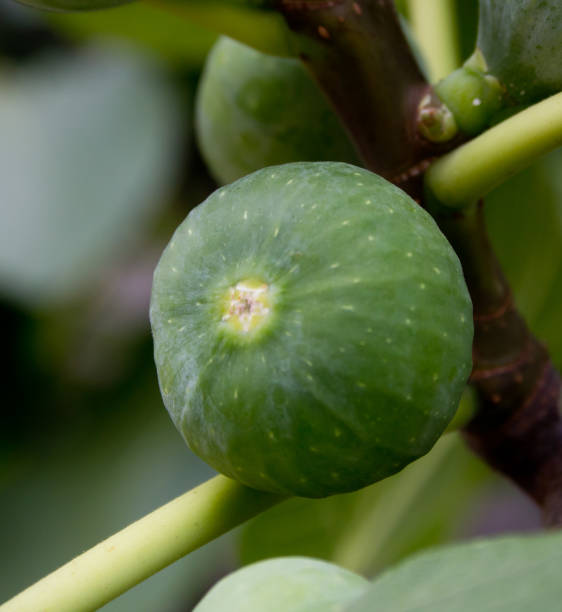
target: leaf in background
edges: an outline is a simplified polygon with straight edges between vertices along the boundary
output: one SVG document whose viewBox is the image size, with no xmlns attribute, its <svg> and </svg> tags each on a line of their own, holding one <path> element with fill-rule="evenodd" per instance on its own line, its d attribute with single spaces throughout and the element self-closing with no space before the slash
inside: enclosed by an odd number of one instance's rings
<svg viewBox="0 0 562 612">
<path fill-rule="evenodd" d="M 553 612 L 560 609 L 562 598 L 562 582 L 560 578 L 560 565 L 562 561 L 562 532 L 553 532 L 543 535 L 511 537 L 477 541 L 423 554 L 411 559 L 388 571 L 375 580 L 370 589 L 359 601 L 346 608 L 350 612 L 404 612 L 409 611 L 424 612 L 527 612 L 534 610 Z"/>
<path fill-rule="evenodd" d="M 557 149 L 492 192 L 486 199 L 486 217 L 491 240 L 514 294 L 516 303 L 532 329 L 551 349 L 557 367 L 562 367 L 562 346 L 559 340 L 562 329 L 562 149 Z"/>
<path fill-rule="evenodd" d="M 168 194 L 177 168 L 182 125 L 176 98 L 162 73 L 144 57 L 118 46 L 89 48 L 74 56 L 50 56 L 17 71 L 2 73 L 0 84 L 0 291 L 31 305 L 45 305 L 71 297 L 87 285 L 99 270 L 143 234 Z"/>
<path fill-rule="evenodd" d="M 129 40 L 170 61 L 184 67 L 196 69 L 200 67 L 215 39 L 216 35 L 201 27 L 179 18 L 172 13 L 164 11 L 155 5 L 137 2 L 133 4 L 122 6 L 112 10 L 85 14 L 55 13 L 47 15 L 50 24 L 70 37 L 79 40 L 96 36 L 108 36 Z"/>
<path fill-rule="evenodd" d="M 162 404 L 154 375 L 139 380 L 134 390 L 107 400 L 111 403 L 106 418 L 85 423 L 76 415 L 70 419 L 72 426 L 61 424 L 48 440 L 39 440 L 26 452 L 11 453 L 9 464 L 0 473 L 0 540 L 2 544 L 2 561 L 0 575 L 0 603 L 90 547 L 156 508 L 216 474 L 189 450 L 172 424 Z M 187 610 L 189 601 L 195 603 L 214 580 L 232 567 L 232 539 L 230 534 L 195 552 L 103 607 L 108 612 Z"/>
<path fill-rule="evenodd" d="M 274 556 L 287 555 L 306 555 L 333 561 L 349 569 L 370 575 L 415 550 L 441 542 L 455 533 L 469 509 L 471 502 L 489 478 L 489 472 L 465 447 L 455 434 L 449 434 L 441 439 L 428 455 L 410 465 L 399 474 L 354 493 L 317 500 L 293 499 L 252 520 L 241 532 L 240 551 L 242 562 L 248 563 Z"/>
</svg>

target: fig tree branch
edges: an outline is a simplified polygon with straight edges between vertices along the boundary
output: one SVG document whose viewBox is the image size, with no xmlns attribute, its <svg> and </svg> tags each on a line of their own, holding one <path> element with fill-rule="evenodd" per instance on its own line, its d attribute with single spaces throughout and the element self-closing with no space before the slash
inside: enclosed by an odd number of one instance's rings
<svg viewBox="0 0 562 612">
<path fill-rule="evenodd" d="M 559 409 L 561 382 L 545 347 L 534 337 L 517 311 L 508 285 L 504 278 L 486 234 L 481 204 L 452 214 L 443 214 L 438 217 L 438 222 L 459 256 L 474 306 L 473 372 L 470 379 L 479 397 L 479 410 L 463 431 L 469 445 L 494 468 L 515 482 L 542 508 L 545 524 L 562 526 L 562 421 Z"/>
<path fill-rule="evenodd" d="M 279 8 L 295 36 L 293 42 L 302 60 L 316 79 L 338 113 L 362 157 L 366 167 L 410 191 L 408 184 L 411 178 L 419 178 L 428 158 L 450 149 L 455 144 L 452 140 L 438 144 L 426 140 L 418 130 L 418 107 L 423 98 L 427 99 L 428 108 L 441 103 L 431 95 L 431 88 L 423 76 L 401 28 L 394 4 L 391 0 L 358 0 L 318 1 L 278 0 Z"/>
<path fill-rule="evenodd" d="M 175 561 L 283 500 L 280 496 L 251 489 L 223 476 L 218 476 L 173 500 L 87 551 L 0 606 L 0 612 L 71 612 L 95 610 Z"/>
<path fill-rule="evenodd" d="M 425 176 L 426 184 L 429 190 L 442 205 L 454 208 L 461 208 L 476 201 L 511 176 L 528 166 L 538 157 L 562 145 L 562 92 L 548 98 L 507 119 L 460 147 L 442 157 L 430 167 Z"/>
</svg>

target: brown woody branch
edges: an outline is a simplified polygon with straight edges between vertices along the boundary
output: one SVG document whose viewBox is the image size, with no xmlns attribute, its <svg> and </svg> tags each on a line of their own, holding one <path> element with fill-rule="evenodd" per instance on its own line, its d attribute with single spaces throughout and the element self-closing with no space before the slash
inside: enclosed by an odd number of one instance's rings
<svg viewBox="0 0 562 612">
<path fill-rule="evenodd" d="M 550 525 L 562 525 L 562 421 L 558 405 L 561 386 L 560 378 L 552 364 L 546 349 L 532 334 L 515 308 L 510 290 L 491 247 L 485 229 L 482 205 L 476 208 L 439 219 L 441 227 L 451 242 L 460 258 L 473 302 L 475 333 L 473 347 L 473 370 L 470 381 L 477 391 L 480 402 L 479 411 L 463 432 L 470 446 L 494 468 L 510 478 L 532 497 L 543 510 L 545 522 Z"/>
<path fill-rule="evenodd" d="M 294 41 L 301 58 L 326 94 L 342 120 L 363 159 L 366 167 L 409 190 L 410 179 L 418 182 L 431 157 L 450 149 L 455 143 L 436 144 L 425 139 L 418 130 L 418 106 L 426 94 L 437 106 L 441 103 L 434 97 L 430 86 L 421 72 L 402 30 L 393 2 L 389 0 L 278 0 L 278 8 L 295 34 Z"/>
</svg>

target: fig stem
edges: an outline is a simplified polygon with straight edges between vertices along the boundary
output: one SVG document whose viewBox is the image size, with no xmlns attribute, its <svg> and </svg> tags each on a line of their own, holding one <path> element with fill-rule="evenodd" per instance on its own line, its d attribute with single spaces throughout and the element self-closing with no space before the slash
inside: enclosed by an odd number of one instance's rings
<svg viewBox="0 0 562 612">
<path fill-rule="evenodd" d="M 1 612 L 70 612 L 95 610 L 175 561 L 283 500 L 280 496 L 253 490 L 223 476 L 219 475 L 180 496 L 130 525 L 61 567 L 0 606 Z"/>
<path fill-rule="evenodd" d="M 551 526 L 562 526 L 562 417 L 558 406 L 561 389 L 561 380 L 552 363 L 546 349 L 533 335 L 515 307 L 510 289 L 504 277 L 487 235 L 482 204 L 460 212 L 438 216 L 437 221 L 459 256 L 474 306 L 473 370 L 470 381 L 477 394 L 480 408 L 462 430 L 470 447 L 492 467 L 519 485 L 542 509 L 545 523 Z"/>
<path fill-rule="evenodd" d="M 462 209 L 472 204 L 508 178 L 528 166 L 540 156 L 562 145 L 562 93 L 558 93 L 516 114 L 491 128 L 474 139 L 442 157 L 429 168 L 425 175 L 425 184 L 429 193 L 438 203 L 447 208 Z"/>
<path fill-rule="evenodd" d="M 460 63 L 460 53 L 457 33 L 458 33 L 455 7 L 452 0 L 427 0 L 423 2 L 416 0 L 408 0 L 408 10 L 413 31 L 428 64 L 430 80 L 435 82 L 446 76 L 457 68 Z"/>
</svg>

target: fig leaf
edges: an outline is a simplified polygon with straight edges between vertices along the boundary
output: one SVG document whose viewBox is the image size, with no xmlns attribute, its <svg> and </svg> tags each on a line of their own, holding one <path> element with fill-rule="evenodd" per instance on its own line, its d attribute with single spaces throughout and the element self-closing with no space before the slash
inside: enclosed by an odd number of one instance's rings
<svg viewBox="0 0 562 612">
<path fill-rule="evenodd" d="M 330 563 L 301 557 L 285 557 L 265 561 L 248 566 L 237 571 L 218 582 L 196 607 L 194 612 L 261 612 L 265 610 L 272 612 L 325 612 L 329 610 L 343 610 L 345 606 L 362 595 L 369 585 L 365 578 Z"/>
</svg>

